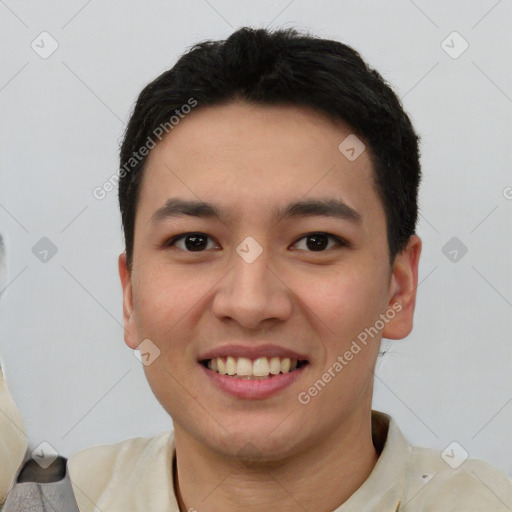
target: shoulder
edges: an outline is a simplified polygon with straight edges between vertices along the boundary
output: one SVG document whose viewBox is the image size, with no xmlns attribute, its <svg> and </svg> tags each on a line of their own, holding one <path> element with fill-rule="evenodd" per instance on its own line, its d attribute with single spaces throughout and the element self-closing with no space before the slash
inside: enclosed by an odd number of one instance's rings
<svg viewBox="0 0 512 512">
<path fill-rule="evenodd" d="M 443 451 L 419 447 L 410 447 L 407 481 L 403 499 L 405 510 L 419 510 L 427 512 L 442 510 L 446 512 L 454 511 L 475 512 L 482 512 L 490 510 L 494 512 L 508 511 L 512 510 L 512 480 L 504 473 L 482 460 L 468 458 L 467 454 L 459 444 L 453 444 Z"/>
<path fill-rule="evenodd" d="M 88 466 L 97 463 L 101 463 L 102 467 L 113 466 L 119 462 L 135 462 L 141 458 L 150 457 L 155 453 L 159 452 L 169 441 L 172 436 L 172 431 L 165 431 L 151 438 L 138 437 L 130 438 L 114 444 L 104 445 L 99 445 L 79 450 L 69 457 L 68 462 L 69 466 L 79 472 L 81 468 L 86 467 L 85 471 L 89 472 Z"/>
<path fill-rule="evenodd" d="M 6 381 L 4 377 L 0 362 L 0 505 L 2 504 L 14 480 L 16 473 L 23 462 L 28 447 L 24 424 L 21 414 L 17 406 L 12 397 Z"/>
<path fill-rule="evenodd" d="M 93 510 L 95 506 L 99 507 L 108 505 L 120 492 L 128 496 L 127 489 L 140 489 L 143 481 L 147 479 L 149 487 L 154 487 L 154 475 L 161 475 L 161 478 L 166 478 L 173 460 L 169 455 L 173 448 L 173 431 L 167 431 L 150 438 L 135 437 L 110 445 L 100 445 L 80 450 L 69 457 L 68 462 L 69 473 L 80 510 Z"/>
</svg>

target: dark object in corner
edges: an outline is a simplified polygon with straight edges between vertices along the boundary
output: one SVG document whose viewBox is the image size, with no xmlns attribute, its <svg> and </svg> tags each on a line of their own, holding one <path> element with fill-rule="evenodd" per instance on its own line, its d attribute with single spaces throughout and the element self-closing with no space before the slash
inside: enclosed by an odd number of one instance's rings
<svg viewBox="0 0 512 512">
<path fill-rule="evenodd" d="M 66 472 L 66 467 L 67 459 L 61 456 L 59 456 L 47 469 L 43 468 L 33 459 L 28 460 L 24 465 L 17 478 L 16 482 L 19 483 L 29 482 L 44 483 L 52 483 L 57 482 L 65 478 Z"/>
</svg>

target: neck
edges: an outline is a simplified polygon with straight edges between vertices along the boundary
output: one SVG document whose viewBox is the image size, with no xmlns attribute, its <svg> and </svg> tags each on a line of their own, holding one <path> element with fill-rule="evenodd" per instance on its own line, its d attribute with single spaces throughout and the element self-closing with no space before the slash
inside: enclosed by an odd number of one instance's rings
<svg viewBox="0 0 512 512">
<path fill-rule="evenodd" d="M 367 479 L 377 462 L 378 456 L 372 442 L 370 414 L 366 414 L 362 421 L 347 421 L 337 430 L 326 436 L 312 447 L 283 460 L 248 464 L 220 454 L 201 443 L 175 424 L 176 464 L 173 471 L 176 496 L 181 512 L 199 510 L 203 512 L 226 512 L 239 511 L 243 505 L 244 511 L 253 512 L 262 510 L 288 512 L 304 509 L 320 512 L 331 512 L 347 500 Z"/>
</svg>

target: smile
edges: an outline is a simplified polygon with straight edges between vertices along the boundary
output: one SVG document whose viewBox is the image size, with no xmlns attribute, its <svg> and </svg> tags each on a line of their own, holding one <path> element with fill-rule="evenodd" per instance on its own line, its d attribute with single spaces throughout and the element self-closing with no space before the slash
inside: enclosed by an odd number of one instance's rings
<svg viewBox="0 0 512 512">
<path fill-rule="evenodd" d="M 253 360 L 243 357 L 226 356 L 228 357 L 217 357 L 202 361 L 202 364 L 213 372 L 235 378 L 243 379 L 247 380 L 268 379 L 280 374 L 286 374 L 296 370 L 308 363 L 304 360 L 293 359 L 286 357 L 260 357 Z"/>
</svg>

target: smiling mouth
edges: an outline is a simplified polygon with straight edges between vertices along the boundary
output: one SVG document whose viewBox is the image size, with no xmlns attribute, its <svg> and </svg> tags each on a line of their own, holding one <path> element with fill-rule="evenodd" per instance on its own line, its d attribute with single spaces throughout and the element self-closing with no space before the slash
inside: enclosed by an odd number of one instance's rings
<svg viewBox="0 0 512 512">
<path fill-rule="evenodd" d="M 308 360 L 300 360 L 288 358 L 274 357 L 263 357 L 252 360 L 248 358 L 228 356 L 229 357 L 218 357 L 201 361 L 201 364 L 213 372 L 230 377 L 249 380 L 268 379 L 280 374 L 290 373 L 299 369 L 308 364 Z"/>
</svg>

